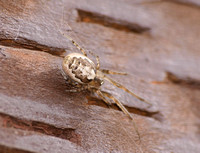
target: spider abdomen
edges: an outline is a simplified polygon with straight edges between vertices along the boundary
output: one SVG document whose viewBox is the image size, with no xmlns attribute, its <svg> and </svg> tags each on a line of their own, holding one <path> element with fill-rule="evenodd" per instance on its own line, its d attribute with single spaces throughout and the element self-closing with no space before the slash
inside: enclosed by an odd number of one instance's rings
<svg viewBox="0 0 200 153">
<path fill-rule="evenodd" d="M 69 77 L 75 81 L 80 83 L 82 84 L 86 84 L 93 80 L 95 80 L 94 79 L 96 75 L 96 71 L 95 64 L 87 57 L 81 54 L 77 53 L 72 53 L 70 54 L 69 54 L 64 58 L 62 66 L 64 71 Z"/>
</svg>

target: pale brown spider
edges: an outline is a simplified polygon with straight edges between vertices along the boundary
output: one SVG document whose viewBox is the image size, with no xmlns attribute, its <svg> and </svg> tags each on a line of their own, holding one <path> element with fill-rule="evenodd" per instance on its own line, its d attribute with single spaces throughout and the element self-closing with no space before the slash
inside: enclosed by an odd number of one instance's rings
<svg viewBox="0 0 200 153">
<path fill-rule="evenodd" d="M 141 101 L 151 105 L 151 104 L 135 94 L 122 85 L 113 80 L 104 74 L 111 74 L 126 75 L 127 73 L 116 72 L 104 69 L 100 69 L 100 64 L 99 57 L 94 54 L 95 53 L 89 52 L 89 53 L 96 57 L 97 65 L 95 65 L 93 61 L 87 57 L 87 55 L 84 49 L 79 46 L 72 38 L 67 35 L 63 35 L 66 37 L 82 52 L 82 54 L 76 53 L 71 53 L 64 57 L 64 59 L 62 65 L 63 70 L 62 73 L 63 76 L 66 81 L 75 87 L 75 89 L 71 89 L 67 91 L 72 92 L 78 92 L 84 90 L 89 90 L 89 91 L 97 94 L 106 104 L 110 105 L 112 103 L 106 98 L 109 98 L 116 103 L 119 108 L 132 120 L 133 120 L 132 116 L 131 115 L 121 102 L 119 101 L 113 96 L 109 93 L 101 90 L 101 86 L 104 82 L 105 79 L 117 87 L 127 92 Z M 133 121 L 135 129 L 140 138 L 139 133 L 134 121 Z"/>
</svg>

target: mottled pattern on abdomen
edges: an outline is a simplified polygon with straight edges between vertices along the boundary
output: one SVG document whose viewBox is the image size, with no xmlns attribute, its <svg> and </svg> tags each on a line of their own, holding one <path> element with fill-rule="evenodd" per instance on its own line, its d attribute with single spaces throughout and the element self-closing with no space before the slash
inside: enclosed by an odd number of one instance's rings
<svg viewBox="0 0 200 153">
<path fill-rule="evenodd" d="M 69 58 L 68 62 L 69 66 L 68 64 L 69 67 L 68 67 L 75 76 L 75 77 L 79 79 L 84 83 L 88 83 L 94 79 L 95 77 L 95 69 L 91 63 L 86 59 L 84 59 L 80 57 L 72 57 L 74 58 Z"/>
</svg>

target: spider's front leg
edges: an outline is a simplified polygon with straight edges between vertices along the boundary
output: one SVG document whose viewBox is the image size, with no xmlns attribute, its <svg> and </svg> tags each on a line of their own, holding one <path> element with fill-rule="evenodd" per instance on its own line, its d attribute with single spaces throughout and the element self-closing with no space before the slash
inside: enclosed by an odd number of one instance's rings
<svg viewBox="0 0 200 153">
<path fill-rule="evenodd" d="M 82 48 L 81 48 L 79 44 L 73 40 L 70 36 L 65 34 L 61 32 L 63 35 L 64 36 L 69 40 L 71 41 L 73 45 L 77 47 L 77 49 L 79 49 L 82 53 L 84 56 L 88 56 L 87 55 L 86 51 Z"/>
<path fill-rule="evenodd" d="M 100 71 L 106 74 L 119 75 L 129 75 L 125 72 L 118 72 L 105 69 L 100 69 Z"/>
<path fill-rule="evenodd" d="M 108 77 L 104 75 L 103 78 L 111 83 L 117 87 L 125 91 L 133 96 L 138 99 L 142 102 L 149 104 L 151 107 L 152 105 L 152 104 L 144 99 L 138 96 L 124 86 L 115 81 Z"/>
</svg>

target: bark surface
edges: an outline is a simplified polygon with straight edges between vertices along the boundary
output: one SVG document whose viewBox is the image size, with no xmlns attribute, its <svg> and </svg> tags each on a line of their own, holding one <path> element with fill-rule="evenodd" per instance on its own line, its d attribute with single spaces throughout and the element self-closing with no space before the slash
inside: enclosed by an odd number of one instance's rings
<svg viewBox="0 0 200 153">
<path fill-rule="evenodd" d="M 14 152 L 18 153 L 41 152 L 47 153 L 80 152 L 157 152 L 196 153 L 200 152 L 200 111 L 200 49 L 200 12 L 198 0 L 170 0 L 164 1 L 140 0 L 108 0 L 79 0 L 75 1 L 65 0 L 60 1 L 38 0 L 0 0 L 0 152 L 9 153 Z M 110 108 L 97 96 L 89 92 L 71 93 L 64 91 L 70 88 L 63 78 L 61 72 L 62 57 L 68 53 L 79 52 L 63 34 L 70 35 L 82 47 L 99 55 L 102 68 L 118 71 L 127 72 L 128 76 L 109 76 L 153 104 L 152 108 L 107 82 L 103 85 L 102 89 L 110 93 L 121 101 L 133 116 L 138 127 L 141 138 L 140 143 L 132 123 L 126 115 L 113 104 Z M 88 56 L 94 61 L 94 57 Z"/>
</svg>

